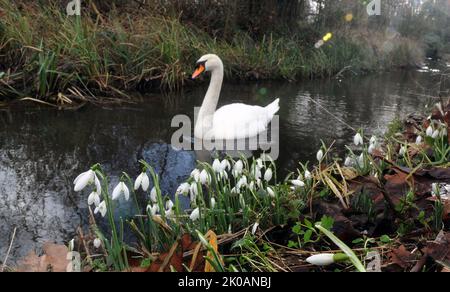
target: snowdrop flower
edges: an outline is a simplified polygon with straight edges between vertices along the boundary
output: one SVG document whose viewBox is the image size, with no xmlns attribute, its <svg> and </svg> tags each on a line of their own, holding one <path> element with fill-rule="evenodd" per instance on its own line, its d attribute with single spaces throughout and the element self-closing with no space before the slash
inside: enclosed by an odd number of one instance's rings
<svg viewBox="0 0 450 292">
<path fill-rule="evenodd" d="M 243 169 L 243 162 L 240 160 L 238 160 L 235 164 L 233 168 L 233 175 L 235 178 L 239 176 L 242 173 Z"/>
<path fill-rule="evenodd" d="M 433 135 L 433 129 L 431 125 L 426 129 L 426 134 L 428 137 L 432 137 Z"/>
<path fill-rule="evenodd" d="M 438 129 L 434 131 L 432 135 L 432 138 L 435 139 L 439 137 L 440 132 Z"/>
<path fill-rule="evenodd" d="M 262 188 L 263 186 L 262 187 L 262 183 L 261 179 L 257 179 L 256 182 L 256 186 L 257 184 L 258 188 Z"/>
<path fill-rule="evenodd" d="M 356 146 L 363 145 L 363 139 L 360 133 L 357 133 L 354 137 L 354 143 Z"/>
<path fill-rule="evenodd" d="M 206 169 L 202 170 L 199 177 L 200 179 L 201 184 L 205 185 L 206 184 L 210 182 L 210 176 L 206 170 L 204 170 Z"/>
<path fill-rule="evenodd" d="M 159 206 L 156 204 L 152 205 L 148 204 L 146 209 L 147 213 L 151 215 L 151 216 L 155 216 L 159 211 Z"/>
<path fill-rule="evenodd" d="M 190 184 L 185 182 L 186 183 L 182 183 L 178 188 L 176 192 L 176 194 L 180 194 L 185 195 L 189 193 L 190 189 Z"/>
<path fill-rule="evenodd" d="M 96 249 L 99 249 L 100 248 L 102 243 L 100 239 L 99 238 L 95 238 L 93 244 Z"/>
<path fill-rule="evenodd" d="M 255 223 L 252 228 L 252 234 L 254 235 L 256 232 L 258 228 L 259 224 L 260 223 L 256 222 Z"/>
<path fill-rule="evenodd" d="M 231 168 L 230 162 L 226 159 L 225 159 L 221 161 L 221 165 L 222 171 L 226 170 L 230 170 Z"/>
<path fill-rule="evenodd" d="M 107 210 L 106 202 L 104 201 L 103 201 L 95 208 L 94 213 L 95 214 L 96 214 L 100 212 L 101 216 L 104 217 L 106 216 Z"/>
<path fill-rule="evenodd" d="M 362 154 L 358 157 L 358 163 L 359 167 L 363 168 L 365 166 L 364 153 L 360 153 Z"/>
<path fill-rule="evenodd" d="M 166 209 L 168 210 L 172 210 L 174 206 L 174 202 L 173 204 L 172 200 L 167 200 L 166 203 Z"/>
<path fill-rule="evenodd" d="M 313 265 L 320 266 L 325 266 L 333 264 L 335 262 L 334 258 L 334 254 L 330 254 L 324 253 L 323 254 L 319 254 L 311 256 L 306 259 L 307 262 Z"/>
<path fill-rule="evenodd" d="M 307 170 L 306 169 L 304 176 L 305 179 L 307 180 L 311 180 L 312 178 L 312 174 Z"/>
<path fill-rule="evenodd" d="M 319 162 L 321 162 L 324 156 L 323 150 L 321 149 L 317 152 L 316 157 Z"/>
<path fill-rule="evenodd" d="M 236 185 L 237 189 L 241 189 L 242 187 L 246 187 L 248 185 L 248 181 L 246 176 L 244 176 L 246 175 L 242 176 Z"/>
<path fill-rule="evenodd" d="M 191 202 L 195 202 L 198 194 L 198 186 L 196 182 L 193 182 L 190 186 L 189 190 L 190 196 L 190 200 Z"/>
<path fill-rule="evenodd" d="M 378 140 L 376 136 L 373 136 L 369 139 L 371 140 L 369 141 L 371 145 L 372 145 L 372 144 L 376 146 Z"/>
<path fill-rule="evenodd" d="M 194 209 L 190 215 L 190 219 L 193 221 L 195 221 L 199 219 L 200 215 L 200 211 L 198 207 L 195 209 Z"/>
<path fill-rule="evenodd" d="M 446 184 L 445 186 L 444 184 L 444 188 L 448 195 L 450 195 L 450 184 Z"/>
<path fill-rule="evenodd" d="M 446 127 L 443 127 L 440 132 L 440 136 L 442 137 L 446 137 L 448 135 L 448 131 Z"/>
<path fill-rule="evenodd" d="M 347 156 L 344 163 L 345 166 L 348 167 L 352 166 L 354 163 L 354 159 L 348 156 Z"/>
<path fill-rule="evenodd" d="M 174 214 L 173 209 L 167 209 L 165 212 L 165 216 L 168 218 L 174 218 Z"/>
<path fill-rule="evenodd" d="M 263 162 L 261 158 L 258 158 L 256 161 L 256 165 L 259 167 L 257 168 L 261 168 L 259 169 L 263 168 L 264 164 L 263 166 Z"/>
<path fill-rule="evenodd" d="M 267 193 L 268 193 L 270 197 L 275 198 L 276 196 L 274 191 L 271 187 L 267 187 Z"/>
<path fill-rule="evenodd" d="M 141 187 L 143 191 L 147 191 L 149 187 L 150 183 L 150 181 L 148 175 L 144 172 L 143 172 L 136 178 L 134 186 L 134 190 L 138 190 L 140 186 Z"/>
<path fill-rule="evenodd" d="M 102 193 L 102 189 L 100 181 L 95 173 L 94 174 L 94 181 L 96 188 L 96 192 L 100 195 Z"/>
<path fill-rule="evenodd" d="M 407 152 L 407 147 L 403 145 L 403 147 L 402 145 L 399 151 L 399 155 L 401 156 L 405 156 L 405 155 Z"/>
<path fill-rule="evenodd" d="M 150 198 L 153 203 L 156 203 L 158 201 L 157 196 L 157 191 L 155 187 L 154 186 L 151 190 L 150 194 Z"/>
<path fill-rule="evenodd" d="M 112 200 L 117 200 L 123 192 L 126 201 L 130 200 L 129 199 L 129 190 L 125 183 L 124 182 L 120 182 L 114 189 L 112 195 Z"/>
<path fill-rule="evenodd" d="M 200 180 L 200 171 L 197 169 L 195 169 L 191 172 L 190 177 L 191 177 L 197 182 L 201 181 Z"/>
<path fill-rule="evenodd" d="M 416 142 L 414 142 L 418 145 L 422 143 L 423 139 L 421 135 L 418 135 L 416 139 Z"/>
<path fill-rule="evenodd" d="M 297 188 L 304 187 L 305 185 L 306 184 L 302 181 L 297 179 L 298 180 L 291 180 L 292 185 Z"/>
<path fill-rule="evenodd" d="M 217 159 L 215 159 L 212 165 L 213 170 L 217 173 L 221 173 L 222 169 L 221 162 Z"/>
<path fill-rule="evenodd" d="M 272 168 L 268 168 L 265 172 L 264 176 L 264 180 L 268 182 L 272 179 L 273 173 L 271 169 Z"/>
<path fill-rule="evenodd" d="M 99 194 L 95 191 L 91 193 L 88 198 L 88 205 L 90 206 L 94 204 L 96 205 L 94 206 L 98 206 L 99 205 L 101 200 Z"/>
<path fill-rule="evenodd" d="M 74 183 L 74 191 L 78 192 L 79 191 L 83 190 L 87 185 L 92 183 L 95 181 L 95 177 L 96 177 L 95 173 L 93 170 L 89 170 L 87 171 L 82 173 L 75 178 Z"/>
<path fill-rule="evenodd" d="M 212 197 L 210 201 L 210 205 L 213 210 L 216 204 L 216 201 L 214 197 Z"/>
</svg>

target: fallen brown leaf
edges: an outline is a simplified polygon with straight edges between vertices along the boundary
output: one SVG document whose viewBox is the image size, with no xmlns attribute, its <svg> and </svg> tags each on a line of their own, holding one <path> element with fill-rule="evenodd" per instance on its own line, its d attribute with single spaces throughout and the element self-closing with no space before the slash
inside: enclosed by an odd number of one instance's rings
<svg viewBox="0 0 450 292">
<path fill-rule="evenodd" d="M 67 246 L 50 243 L 45 243 L 43 246 L 43 255 L 39 256 L 33 251 L 28 254 L 22 261 L 20 261 L 16 271 L 21 272 L 66 272 L 68 266 L 70 262 L 67 258 L 68 252 Z"/>
</svg>

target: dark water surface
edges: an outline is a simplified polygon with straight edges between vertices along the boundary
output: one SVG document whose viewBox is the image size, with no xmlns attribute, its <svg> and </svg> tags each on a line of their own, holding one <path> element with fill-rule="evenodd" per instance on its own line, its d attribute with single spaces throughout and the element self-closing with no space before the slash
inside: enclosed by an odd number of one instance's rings
<svg viewBox="0 0 450 292">
<path fill-rule="evenodd" d="M 117 108 L 103 108 L 88 106 L 78 111 L 58 111 L 51 109 L 0 110 L 0 262 L 4 258 L 13 230 L 18 227 L 10 259 L 12 262 L 48 241 L 63 243 L 71 239 L 80 224 L 85 224 L 88 191 L 80 193 L 73 192 L 72 180 L 82 171 L 98 161 L 113 178 L 111 185 L 116 183 L 122 170 L 135 177 L 139 170 L 138 160 L 144 156 L 155 167 L 163 179 L 163 189 L 172 194 L 178 185 L 194 167 L 196 158 L 194 152 L 175 152 L 170 146 L 171 135 L 176 129 L 169 127 L 172 117 L 180 113 L 193 115 L 193 106 L 200 106 L 207 84 L 179 97 L 160 96 L 145 99 L 143 103 Z M 290 83 L 259 83 L 224 85 L 220 104 L 242 101 L 251 104 L 266 105 L 276 97 L 280 98 L 280 135 L 281 155 L 277 163 L 281 171 L 295 170 L 298 161 L 313 160 L 322 140 L 327 143 L 334 141 L 336 149 L 343 149 L 345 144 L 351 143 L 354 132 L 327 113 L 323 107 L 352 127 L 366 129 L 367 133 L 382 134 L 392 119 L 403 117 L 409 113 L 422 110 L 430 99 L 426 96 L 435 94 L 437 78 L 428 73 L 406 72 L 352 78 L 343 80 L 325 80 Z"/>
</svg>

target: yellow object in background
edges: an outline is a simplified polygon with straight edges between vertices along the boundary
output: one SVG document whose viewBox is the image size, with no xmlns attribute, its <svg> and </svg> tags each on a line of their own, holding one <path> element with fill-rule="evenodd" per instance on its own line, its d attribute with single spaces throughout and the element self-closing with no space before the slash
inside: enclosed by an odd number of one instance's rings
<svg viewBox="0 0 450 292">
<path fill-rule="evenodd" d="M 332 37 L 333 36 L 332 33 L 327 33 L 323 38 L 323 39 L 325 42 L 329 41 Z"/>
</svg>

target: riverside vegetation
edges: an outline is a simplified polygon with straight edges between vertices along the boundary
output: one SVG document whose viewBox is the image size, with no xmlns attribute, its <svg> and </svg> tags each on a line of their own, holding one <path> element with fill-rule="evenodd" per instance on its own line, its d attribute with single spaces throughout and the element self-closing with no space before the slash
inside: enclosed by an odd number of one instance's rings
<svg viewBox="0 0 450 292">
<path fill-rule="evenodd" d="M 361 132 L 357 133 L 345 159 L 333 158 L 333 147 L 320 146 L 315 164 L 300 164 L 298 170 L 284 178 L 278 177 L 275 162 L 258 159 L 215 159 L 212 164 L 201 163 L 179 187 L 174 195 L 162 193 L 159 187 L 159 176 L 145 161 L 141 161 L 141 170 L 134 180 L 124 172 L 119 183 L 110 191 L 107 175 L 97 163 L 74 180 L 74 191 L 83 191 L 91 208 L 91 228 L 85 236 L 82 231 L 69 247 L 84 253 L 83 269 L 99 271 L 296 271 L 324 270 L 329 271 L 448 271 L 450 260 L 447 252 L 449 248 L 450 180 L 449 162 L 450 158 L 450 104 L 438 103 L 429 117 L 410 116 L 403 125 L 394 124 L 385 138 L 364 136 Z M 138 214 L 129 218 L 114 218 L 115 209 L 128 200 L 134 202 Z M 134 233 L 135 239 L 132 243 L 124 241 L 124 233 L 127 229 Z M 186 210 L 180 203 L 180 196 L 189 196 L 190 206 Z M 107 228 L 98 223 L 107 221 Z"/>
<path fill-rule="evenodd" d="M 420 35 L 409 36 L 408 25 L 403 22 L 402 30 L 388 27 L 386 16 L 370 19 L 365 12 L 365 5 L 358 2 L 339 6 L 329 3 L 313 14 L 310 1 L 286 1 L 283 5 L 271 0 L 256 1 L 198 1 L 194 4 L 189 1 L 164 1 L 164 5 L 156 1 L 111 1 L 107 3 L 99 1 L 83 1 L 81 16 L 70 17 L 66 15 L 65 6 L 58 1 L 0 0 L 0 96 L 5 100 L 30 100 L 42 103 L 68 106 L 87 101 L 96 102 L 108 101 L 112 96 L 124 100 L 130 99 L 127 93 L 131 90 L 152 91 L 180 89 L 188 80 L 187 72 L 191 71 L 197 56 L 210 51 L 220 55 L 226 64 L 226 76 L 231 79 L 245 80 L 252 79 L 277 79 L 296 80 L 302 78 L 341 76 L 344 71 L 362 72 L 414 66 L 420 63 L 424 56 L 424 45 Z M 382 9 L 409 11 L 407 7 L 391 5 Z M 322 38 L 327 41 L 320 47 L 314 46 Z M 436 52 L 446 52 L 442 45 Z"/>
</svg>

